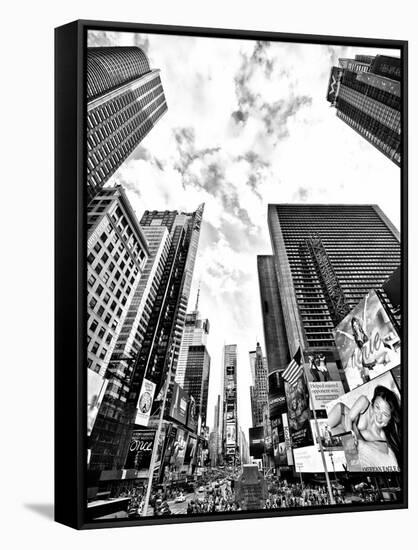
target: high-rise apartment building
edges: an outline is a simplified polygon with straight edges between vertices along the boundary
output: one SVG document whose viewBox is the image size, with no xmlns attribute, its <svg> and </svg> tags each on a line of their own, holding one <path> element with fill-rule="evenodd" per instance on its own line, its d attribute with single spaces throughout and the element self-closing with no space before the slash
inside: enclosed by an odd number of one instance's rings
<svg viewBox="0 0 418 550">
<path fill-rule="evenodd" d="M 279 309 L 277 319 L 283 318 L 284 326 L 278 330 L 286 333 L 290 354 L 294 354 L 299 346 L 317 352 L 335 349 L 333 329 L 341 320 L 371 289 L 382 290 L 382 285 L 400 264 L 400 234 L 377 205 L 273 204 L 268 206 L 268 220 L 273 252 L 276 281 L 270 288 L 278 287 L 280 295 Z M 279 344 L 269 338 L 275 331 L 267 329 L 265 336 L 268 358 L 270 349 Z M 264 281 L 260 276 L 261 296 L 267 296 L 271 290 L 263 288 Z M 263 308 L 269 316 L 269 302 Z M 274 271 L 269 274 L 274 279 Z"/>
<path fill-rule="evenodd" d="M 327 94 L 327 100 L 337 109 L 337 116 L 383 153 L 397 165 L 401 163 L 401 60 L 397 58 L 380 55 L 374 57 L 358 55 L 353 59 L 339 59 L 339 67 L 333 67 L 331 71 Z"/>
<path fill-rule="evenodd" d="M 260 344 L 257 342 L 256 350 L 249 352 L 252 377 L 252 385 L 250 389 L 252 416 L 253 427 L 255 427 L 263 425 L 264 412 L 268 404 L 268 378 L 267 360 L 263 356 Z"/>
<path fill-rule="evenodd" d="M 237 344 L 224 345 L 223 352 L 223 424 L 222 429 L 223 435 L 222 440 L 223 448 L 223 452 L 226 462 L 234 463 L 239 456 L 239 440 L 238 407 L 237 369 Z"/>
<path fill-rule="evenodd" d="M 89 198 L 92 198 L 110 177 L 121 165 L 153 127 L 167 110 L 167 106 L 158 69 L 151 69 L 146 55 L 143 50 L 137 47 L 96 47 L 87 49 L 87 185 Z"/>
</svg>

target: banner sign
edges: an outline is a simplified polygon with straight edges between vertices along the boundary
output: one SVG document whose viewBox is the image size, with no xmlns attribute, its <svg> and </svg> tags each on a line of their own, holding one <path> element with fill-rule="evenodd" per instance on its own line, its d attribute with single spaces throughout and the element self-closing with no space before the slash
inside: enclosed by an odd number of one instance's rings
<svg viewBox="0 0 418 550">
<path fill-rule="evenodd" d="M 235 445 L 236 443 L 236 427 L 235 422 L 231 423 L 227 423 L 226 426 L 226 445 Z"/>
<path fill-rule="evenodd" d="M 341 438 L 345 454 L 348 471 L 359 472 L 399 472 L 400 456 L 402 444 L 400 436 L 401 432 L 400 393 L 391 373 L 387 372 L 365 384 L 349 392 L 327 405 L 327 424 L 333 435 Z"/>
<path fill-rule="evenodd" d="M 188 406 L 187 423 L 187 427 L 195 433 L 197 432 L 198 424 L 198 420 L 197 413 L 196 404 L 195 400 L 193 396 L 190 396 Z"/>
<path fill-rule="evenodd" d="M 335 330 L 335 340 L 349 387 L 353 389 L 361 385 L 399 365 L 401 361 L 401 346 L 400 339 L 375 291 L 370 291 L 366 296 L 341 322 Z"/>
<path fill-rule="evenodd" d="M 285 381 L 285 389 L 288 411 L 287 416 L 290 434 L 293 448 L 304 447 L 313 443 L 310 422 L 309 392 L 305 381 L 305 377 L 302 375 L 297 380 L 295 384 L 290 384 Z"/>
<path fill-rule="evenodd" d="M 142 385 L 140 394 L 138 400 L 136 415 L 135 424 L 144 426 L 148 426 L 156 385 L 156 384 L 144 378 Z"/>
</svg>

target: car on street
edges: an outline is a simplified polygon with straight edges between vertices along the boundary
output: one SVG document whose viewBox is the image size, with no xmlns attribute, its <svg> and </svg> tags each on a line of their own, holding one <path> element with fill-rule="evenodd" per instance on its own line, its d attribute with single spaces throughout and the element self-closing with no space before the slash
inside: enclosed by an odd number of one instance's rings
<svg viewBox="0 0 418 550">
<path fill-rule="evenodd" d="M 175 499 L 175 503 L 179 503 L 187 501 L 186 500 L 186 496 L 185 498 L 184 494 L 182 494 L 178 495 Z"/>
</svg>

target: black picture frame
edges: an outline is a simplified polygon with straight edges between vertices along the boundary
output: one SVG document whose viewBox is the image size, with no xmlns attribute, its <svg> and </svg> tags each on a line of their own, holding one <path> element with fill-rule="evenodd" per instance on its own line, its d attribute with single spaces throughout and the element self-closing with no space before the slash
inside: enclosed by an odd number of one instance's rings
<svg viewBox="0 0 418 550">
<path fill-rule="evenodd" d="M 408 45 L 407 41 L 265 32 L 252 30 L 218 29 L 130 23 L 78 20 L 55 29 L 55 521 L 77 529 L 84 529 L 257 518 L 297 515 L 402 509 L 408 507 L 408 365 L 408 252 Z M 339 505 L 322 508 L 244 511 L 189 516 L 181 515 L 157 518 L 105 520 L 93 521 L 88 517 L 86 502 L 86 459 L 87 448 L 86 427 L 86 307 L 86 202 L 85 168 L 86 162 L 86 95 L 85 91 L 87 34 L 88 30 L 124 31 L 218 38 L 232 38 L 312 44 L 323 44 L 400 49 L 402 66 L 401 93 L 402 100 L 401 123 L 402 130 L 401 191 L 401 260 L 403 367 L 402 397 L 403 463 L 401 468 L 403 483 L 403 497 L 401 502 L 379 504 Z"/>
</svg>

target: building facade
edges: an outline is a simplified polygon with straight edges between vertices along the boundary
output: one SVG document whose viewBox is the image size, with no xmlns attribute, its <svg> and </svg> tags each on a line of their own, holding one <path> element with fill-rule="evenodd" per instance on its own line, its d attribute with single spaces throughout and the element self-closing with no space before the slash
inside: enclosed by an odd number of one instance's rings
<svg viewBox="0 0 418 550">
<path fill-rule="evenodd" d="M 263 356 L 260 344 L 257 342 L 256 350 L 249 352 L 252 377 L 252 386 L 250 387 L 250 391 L 253 427 L 263 425 L 264 413 L 268 403 L 268 377 L 267 360 Z"/>
<path fill-rule="evenodd" d="M 96 47 L 87 49 L 87 181 L 88 195 L 91 199 L 110 177 L 121 165 L 153 127 L 167 110 L 167 105 L 158 69 L 151 69 L 146 54 L 138 47 Z"/>
<path fill-rule="evenodd" d="M 358 56 L 352 59 L 339 59 L 339 67 L 333 67 L 331 71 L 327 94 L 327 100 L 336 108 L 337 116 L 396 164 L 401 165 L 401 90 L 400 86 L 401 74 L 401 59 L 387 56 Z"/>
<path fill-rule="evenodd" d="M 280 297 L 280 306 L 290 354 L 294 354 L 299 346 L 315 353 L 335 349 L 333 330 L 344 316 L 372 289 L 381 290 L 383 284 L 400 264 L 400 234 L 377 205 L 318 205 L 276 204 L 268 207 L 268 220 L 273 252 L 273 257 Z M 265 332 L 266 347 L 275 345 L 269 337 L 270 332 Z M 262 295 L 267 293 L 262 289 Z"/>
<path fill-rule="evenodd" d="M 239 435 L 238 412 L 237 364 L 237 344 L 224 345 L 223 352 L 223 398 L 222 403 L 223 407 L 222 446 L 224 459 L 226 463 L 236 463 L 237 458 L 239 458 Z"/>
</svg>

